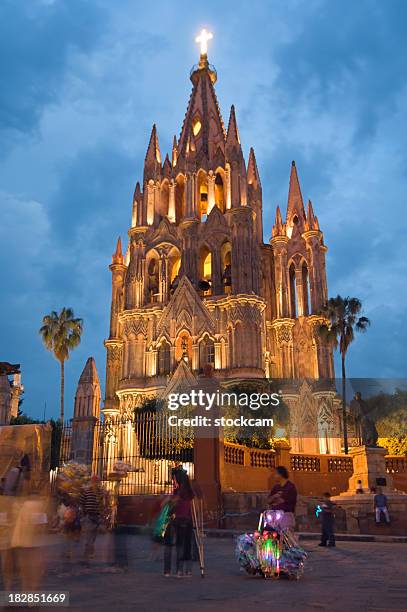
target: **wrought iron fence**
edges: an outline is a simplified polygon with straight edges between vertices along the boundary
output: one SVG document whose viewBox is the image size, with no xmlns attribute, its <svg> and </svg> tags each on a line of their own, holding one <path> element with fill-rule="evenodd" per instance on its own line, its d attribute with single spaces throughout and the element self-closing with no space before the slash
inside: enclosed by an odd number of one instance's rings
<svg viewBox="0 0 407 612">
<path fill-rule="evenodd" d="M 171 469 L 177 465 L 182 465 L 192 479 L 194 475 L 193 429 L 169 425 L 167 412 L 141 412 L 132 418 L 101 421 L 95 421 L 75 419 L 63 426 L 60 433 L 59 452 L 59 466 L 69 461 L 77 461 L 88 465 L 92 473 L 99 476 L 108 486 L 117 487 L 119 495 L 150 494 L 167 493 L 171 491 Z M 115 464 L 120 461 L 129 465 L 128 475 L 119 482 L 115 479 Z"/>
</svg>

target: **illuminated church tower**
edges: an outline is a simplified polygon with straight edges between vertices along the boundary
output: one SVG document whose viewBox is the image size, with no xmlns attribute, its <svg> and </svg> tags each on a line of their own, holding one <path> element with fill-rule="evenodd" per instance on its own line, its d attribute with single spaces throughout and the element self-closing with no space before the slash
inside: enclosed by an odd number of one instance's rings
<svg viewBox="0 0 407 612">
<path fill-rule="evenodd" d="M 187 377 L 192 381 L 209 372 L 223 384 L 231 384 L 239 380 L 273 378 L 314 380 L 333 377 L 332 351 L 320 339 L 317 332 L 321 319 L 318 313 L 327 296 L 324 241 L 310 201 L 305 209 L 295 165 L 291 167 L 287 211 L 284 220 L 278 207 L 269 245 L 263 242 L 262 211 L 262 188 L 253 148 L 246 164 L 241 145 L 235 111 L 232 105 L 226 130 L 215 93 L 216 71 L 208 62 L 206 44 L 209 35 L 204 31 L 200 35 L 201 52 L 199 64 L 191 70 L 192 91 L 179 138 L 174 138 L 171 157 L 162 158 L 156 125 L 152 129 L 145 160 L 142 186 L 138 182 L 134 194 L 128 248 L 123 253 L 120 238 L 110 266 L 112 274 L 112 297 L 109 338 L 105 343 L 107 354 L 105 417 L 130 414 L 149 396 L 163 395 L 175 377 Z M 292 389 L 286 398 L 291 407 L 293 432 L 302 428 L 301 419 L 308 418 L 314 439 L 323 437 L 319 423 L 322 409 L 331 428 L 334 417 L 334 393 L 316 394 L 311 383 Z M 308 415 L 301 414 L 306 404 Z"/>
</svg>

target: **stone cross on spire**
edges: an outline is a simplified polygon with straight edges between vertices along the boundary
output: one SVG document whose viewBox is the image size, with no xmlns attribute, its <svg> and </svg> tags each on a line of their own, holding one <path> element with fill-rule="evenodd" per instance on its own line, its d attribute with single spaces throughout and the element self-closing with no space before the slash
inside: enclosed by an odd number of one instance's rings
<svg viewBox="0 0 407 612">
<path fill-rule="evenodd" d="M 200 52 L 201 56 L 205 56 L 207 55 L 208 47 L 207 42 L 213 38 L 213 34 L 210 32 L 208 32 L 205 28 L 201 30 L 200 34 L 196 39 L 195 41 L 200 44 Z"/>
</svg>

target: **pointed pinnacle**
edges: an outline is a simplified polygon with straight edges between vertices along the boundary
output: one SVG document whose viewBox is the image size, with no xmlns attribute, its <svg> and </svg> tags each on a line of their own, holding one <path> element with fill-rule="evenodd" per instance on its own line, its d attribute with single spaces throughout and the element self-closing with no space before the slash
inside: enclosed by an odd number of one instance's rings
<svg viewBox="0 0 407 612">
<path fill-rule="evenodd" d="M 296 166 L 294 161 L 292 161 L 291 171 L 290 175 L 289 188 L 287 210 L 287 220 L 293 216 L 295 212 L 303 219 L 305 219 L 305 213 L 303 201 Z"/>
<path fill-rule="evenodd" d="M 161 164 L 161 154 L 159 146 L 157 131 L 156 124 L 153 124 L 152 130 L 148 147 L 145 159 L 146 163 L 154 161 Z"/>
<path fill-rule="evenodd" d="M 124 260 L 123 256 L 122 251 L 121 237 L 119 236 L 117 243 L 115 252 L 112 256 L 112 264 L 123 264 Z"/>
<path fill-rule="evenodd" d="M 307 220 L 307 223 L 309 227 L 309 229 L 314 229 L 315 223 L 315 217 L 313 209 L 311 200 L 308 200 Z"/>
<path fill-rule="evenodd" d="M 276 211 L 275 223 L 276 225 L 281 227 L 282 225 L 282 220 L 281 211 L 279 206 L 278 204 Z"/>
<path fill-rule="evenodd" d="M 133 200 L 134 201 L 138 201 L 141 195 L 141 190 L 140 183 L 137 181 L 134 193 Z"/>
<path fill-rule="evenodd" d="M 232 105 L 231 108 L 228 126 L 226 142 L 228 145 L 237 144 L 240 146 L 240 138 L 237 126 L 237 124 L 234 105 Z"/>
<path fill-rule="evenodd" d="M 285 228 L 282 220 L 281 211 L 279 206 L 277 206 L 275 220 L 275 222 L 272 228 L 272 237 L 284 235 L 285 233 Z"/>
<path fill-rule="evenodd" d="M 247 174 L 247 178 L 248 184 L 252 184 L 257 182 L 260 187 L 261 185 L 260 178 L 254 151 L 254 150 L 251 146 L 250 150 L 248 163 Z"/>
<path fill-rule="evenodd" d="M 89 357 L 86 363 L 79 379 L 78 386 L 81 384 L 85 384 L 90 383 L 99 384 L 99 379 L 98 375 L 95 361 L 93 357 Z"/>
</svg>

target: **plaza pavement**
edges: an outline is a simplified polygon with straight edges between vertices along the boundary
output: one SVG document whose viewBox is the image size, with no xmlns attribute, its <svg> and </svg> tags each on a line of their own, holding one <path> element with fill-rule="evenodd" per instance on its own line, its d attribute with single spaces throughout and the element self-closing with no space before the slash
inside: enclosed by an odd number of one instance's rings
<svg viewBox="0 0 407 612">
<path fill-rule="evenodd" d="M 193 577 L 189 579 L 165 578 L 162 574 L 162 549 L 160 545 L 152 545 L 148 536 L 132 535 L 119 535 L 121 550 L 126 543 L 130 567 L 126 573 L 112 573 L 110 562 L 112 535 L 99 536 L 96 559 L 89 570 L 82 570 L 76 561 L 71 568 L 61 566 L 60 551 L 57 546 L 50 547 L 47 573 L 41 588 L 48 590 L 68 590 L 70 594 L 70 609 L 119 612 L 130 610 L 145 612 L 215 611 L 252 612 L 258 609 L 265 611 L 388 612 L 407 609 L 407 544 L 375 542 L 340 542 L 336 549 L 319 548 L 316 541 L 303 542 L 304 546 L 310 554 L 304 576 L 300 581 L 266 580 L 259 577 L 251 577 L 240 571 L 234 558 L 234 539 L 206 538 L 206 576 L 202 580 L 195 563 Z"/>
</svg>

